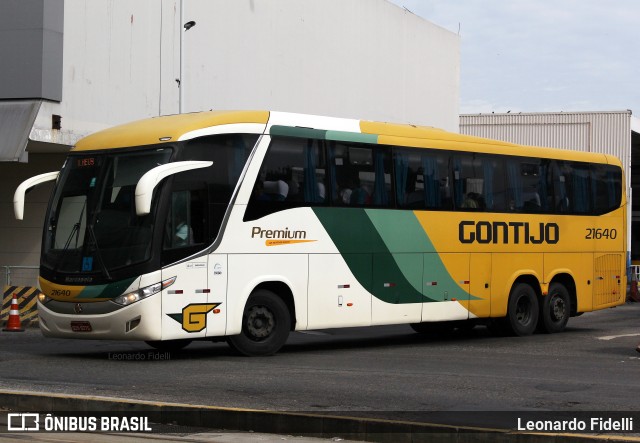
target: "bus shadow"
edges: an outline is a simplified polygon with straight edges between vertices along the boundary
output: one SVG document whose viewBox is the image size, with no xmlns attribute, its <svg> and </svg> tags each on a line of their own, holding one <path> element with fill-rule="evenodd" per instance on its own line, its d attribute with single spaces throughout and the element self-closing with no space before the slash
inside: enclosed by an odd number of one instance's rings
<svg viewBox="0 0 640 443">
<path fill-rule="evenodd" d="M 341 330 L 333 330 L 318 336 L 314 334 L 312 339 L 300 339 L 296 337 L 290 339 L 279 353 L 297 353 L 333 350 L 345 350 L 378 348 L 383 349 L 389 347 L 427 345 L 459 344 L 477 340 L 496 337 L 484 327 L 477 327 L 470 331 L 455 331 L 444 333 L 420 334 L 408 330 L 402 333 L 387 334 L 372 332 L 352 335 Z M 298 333 L 298 336 L 304 334 Z"/>
<path fill-rule="evenodd" d="M 496 333 L 481 325 L 469 330 L 457 329 L 453 331 L 441 333 L 417 333 L 404 326 L 390 326 L 293 332 L 278 354 L 294 354 L 361 349 L 385 349 L 391 347 L 423 347 L 453 345 L 471 345 L 475 343 L 493 343 L 497 345 L 511 339 L 522 340 L 523 338 Z M 71 352 L 51 352 L 47 354 L 52 357 L 99 360 L 127 363 L 132 362 L 166 362 L 170 361 L 219 358 L 236 358 L 240 356 L 223 341 L 212 342 L 208 340 L 197 340 L 182 350 L 158 350 L 141 343 L 128 343 L 116 342 L 102 343 L 100 348 L 108 348 L 93 351 L 77 348 Z M 586 328 L 570 327 L 560 334 L 536 334 L 532 337 L 551 338 L 572 336 L 588 333 L 593 330 Z"/>
<path fill-rule="evenodd" d="M 365 331 L 353 331 L 342 329 L 324 331 L 294 332 L 278 354 L 309 353 L 334 350 L 345 350 L 392 347 L 457 343 L 473 340 L 494 337 L 484 328 L 478 327 L 471 331 L 460 332 L 456 331 L 445 334 L 420 334 L 410 331 L 376 332 L 375 327 Z M 203 341 L 196 341 L 183 349 L 167 351 L 155 349 L 142 344 L 123 344 L 119 342 L 102 343 L 101 347 L 106 349 L 91 351 L 79 348 L 71 352 L 49 352 L 49 357 L 98 360 L 127 363 L 132 362 L 156 362 L 184 360 L 238 357 L 239 355 L 224 342 Z"/>
</svg>

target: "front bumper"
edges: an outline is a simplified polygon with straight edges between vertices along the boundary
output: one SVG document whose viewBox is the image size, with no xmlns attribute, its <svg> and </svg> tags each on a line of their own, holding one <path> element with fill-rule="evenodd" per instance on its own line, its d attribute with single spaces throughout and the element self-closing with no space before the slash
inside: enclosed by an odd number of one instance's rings
<svg viewBox="0 0 640 443">
<path fill-rule="evenodd" d="M 161 297 L 159 293 L 135 303 L 113 310 L 111 305 L 106 311 L 112 311 L 101 314 L 73 314 L 57 313 L 38 301 L 38 311 L 40 328 L 44 336 L 59 338 L 91 339 L 126 340 L 160 340 L 162 335 L 161 326 Z M 72 330 L 72 322 L 87 322 L 91 328 L 91 332 L 79 332 Z M 113 301 L 91 303 L 95 307 L 98 303 L 113 305 Z M 77 304 L 70 302 L 71 306 Z"/>
</svg>

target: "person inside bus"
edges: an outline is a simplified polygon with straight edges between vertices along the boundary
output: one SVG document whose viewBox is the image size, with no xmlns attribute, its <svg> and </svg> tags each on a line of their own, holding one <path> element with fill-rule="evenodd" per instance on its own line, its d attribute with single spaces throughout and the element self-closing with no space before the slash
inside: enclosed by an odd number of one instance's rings
<svg viewBox="0 0 640 443">
<path fill-rule="evenodd" d="M 464 201 L 463 202 L 461 207 L 467 209 L 478 209 L 480 206 L 478 199 L 480 195 L 474 192 L 469 192 L 466 196 Z"/>
<path fill-rule="evenodd" d="M 287 198 L 289 191 L 289 185 L 282 180 L 276 180 L 274 181 L 265 181 L 263 184 L 263 190 L 265 195 L 268 196 L 268 200 L 275 201 L 283 201 Z"/>
<path fill-rule="evenodd" d="M 176 218 L 176 221 L 173 246 L 176 247 L 187 246 L 192 244 L 193 235 L 193 231 L 191 227 L 187 222 L 186 218 L 183 214 L 179 212 Z"/>
<path fill-rule="evenodd" d="M 352 183 L 353 187 L 350 196 L 350 205 L 363 205 L 371 203 L 370 194 L 366 186 L 361 184 L 359 176 L 354 176 L 352 179 Z"/>
</svg>

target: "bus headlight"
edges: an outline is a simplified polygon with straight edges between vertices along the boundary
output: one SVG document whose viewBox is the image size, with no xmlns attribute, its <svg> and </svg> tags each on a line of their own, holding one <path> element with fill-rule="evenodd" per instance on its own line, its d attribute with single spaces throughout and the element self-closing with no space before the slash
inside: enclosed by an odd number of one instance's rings
<svg viewBox="0 0 640 443">
<path fill-rule="evenodd" d="M 129 293 L 123 294 L 117 297 L 113 301 L 116 303 L 121 305 L 126 306 L 141 300 L 155 294 L 168 287 L 172 285 L 175 281 L 177 277 L 173 277 L 162 282 L 151 285 Z"/>
<path fill-rule="evenodd" d="M 48 303 L 51 299 L 43 293 L 39 293 L 38 296 L 38 300 L 41 304 L 45 304 Z"/>
</svg>

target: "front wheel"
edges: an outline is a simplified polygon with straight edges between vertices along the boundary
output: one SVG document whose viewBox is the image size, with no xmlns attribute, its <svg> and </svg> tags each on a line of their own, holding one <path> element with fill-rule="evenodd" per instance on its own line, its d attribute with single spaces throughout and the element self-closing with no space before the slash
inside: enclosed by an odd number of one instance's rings
<svg viewBox="0 0 640 443">
<path fill-rule="evenodd" d="M 571 308 L 569 293 L 565 286 L 560 283 L 552 283 L 549 288 L 548 295 L 544 297 L 541 309 L 541 313 L 539 321 L 539 328 L 546 333 L 556 333 L 564 330 L 570 316 Z"/>
<path fill-rule="evenodd" d="M 513 288 L 510 295 L 506 322 L 513 334 L 520 336 L 524 336 L 531 335 L 534 331 L 537 325 L 539 313 L 539 305 L 537 296 L 533 288 L 529 285 L 525 283 L 518 283 Z"/>
<path fill-rule="evenodd" d="M 227 337 L 227 342 L 235 351 L 247 356 L 265 356 L 274 354 L 284 345 L 290 332 L 291 322 L 289 310 L 283 300 L 271 291 L 265 290 L 257 290 L 248 300 L 243 313 L 241 334 Z"/>
</svg>

